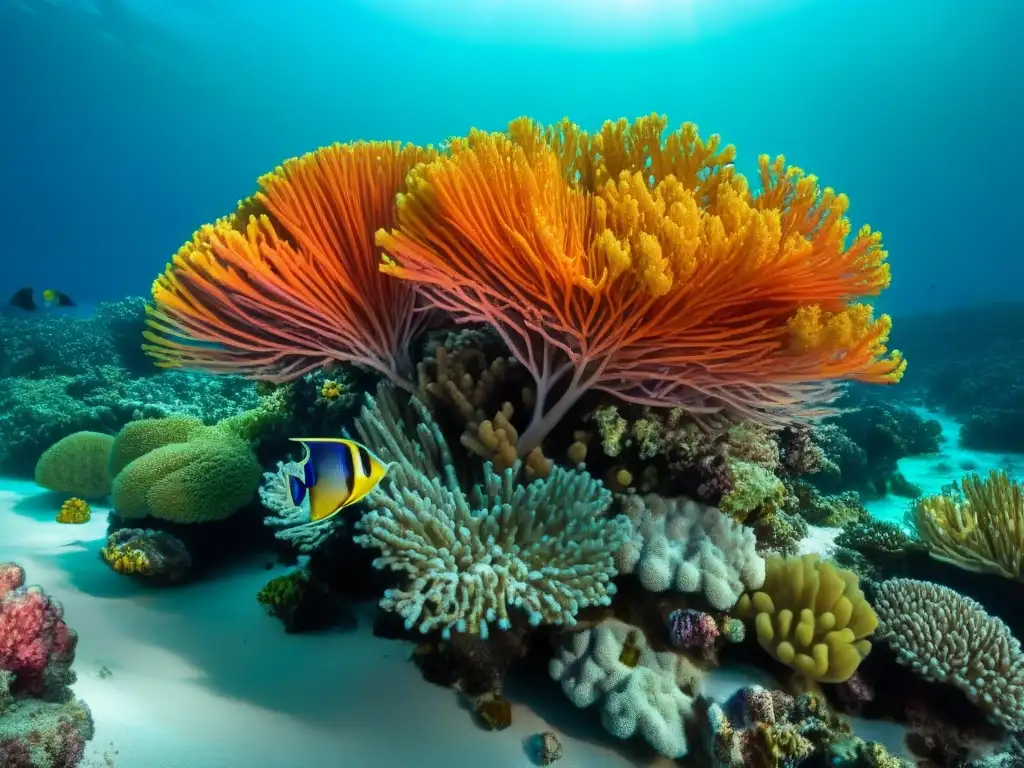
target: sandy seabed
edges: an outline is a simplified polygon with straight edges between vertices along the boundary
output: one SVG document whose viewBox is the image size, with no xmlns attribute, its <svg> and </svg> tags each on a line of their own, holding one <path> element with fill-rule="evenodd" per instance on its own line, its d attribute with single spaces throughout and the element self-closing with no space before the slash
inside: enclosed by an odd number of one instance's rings
<svg viewBox="0 0 1024 768">
<path fill-rule="evenodd" d="M 609 768 L 675 765 L 672 761 L 652 756 L 642 744 L 617 742 L 602 731 L 597 712 L 575 709 L 547 677 L 509 680 L 505 693 L 513 706 L 513 727 L 499 733 L 479 729 L 458 693 L 425 683 L 409 659 L 411 644 L 375 638 L 371 633 L 373 606 L 360 612 L 356 626 L 345 631 L 290 636 L 256 604 L 255 593 L 282 568 L 268 569 L 260 559 L 196 584 L 152 590 L 111 572 L 97 556 L 105 537 L 106 510 L 97 504 L 91 523 L 80 526 L 57 525 L 53 517 L 63 498 L 39 490 L 32 482 L 0 479 L 0 561 L 14 560 L 25 567 L 29 582 L 39 584 L 64 604 L 66 622 L 80 634 L 75 691 L 92 707 L 97 733 L 87 752 L 87 767 L 148 768 L 525 768 L 532 765 L 532 736 L 553 730 L 565 746 L 559 768 Z M 941 455 L 901 460 L 900 467 L 909 480 L 930 494 L 962 475 L 965 461 L 981 473 L 1000 466 L 1020 478 L 1024 458 L 957 449 L 956 423 L 940 417 L 945 439 Z M 705 676 L 704 692 L 720 700 L 749 682 L 772 684 L 755 670 L 725 668 Z M 905 754 L 900 727 L 890 723 L 854 722 L 857 734 Z M 891 498 L 867 504 L 874 516 L 900 523 L 908 500 Z M 834 531 L 819 530 L 822 540 L 809 547 L 826 549 Z"/>
</svg>

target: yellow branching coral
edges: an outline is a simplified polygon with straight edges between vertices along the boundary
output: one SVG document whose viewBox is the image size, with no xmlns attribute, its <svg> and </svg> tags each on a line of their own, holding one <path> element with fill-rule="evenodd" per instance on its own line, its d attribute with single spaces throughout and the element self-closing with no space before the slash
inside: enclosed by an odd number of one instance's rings
<svg viewBox="0 0 1024 768">
<path fill-rule="evenodd" d="M 1024 581 L 1024 488 L 1002 471 L 992 471 L 986 480 L 975 474 L 965 476 L 961 482 L 962 498 L 944 494 L 925 498 L 916 505 L 912 519 L 919 538 L 927 545 L 932 557 L 971 571 L 995 573 L 1009 579 Z"/>
<path fill-rule="evenodd" d="M 64 524 L 83 524 L 88 522 L 91 518 L 91 508 L 89 504 L 80 498 L 72 497 L 64 502 L 56 516 L 56 522 Z"/>
<path fill-rule="evenodd" d="M 762 590 L 743 596 L 737 605 L 736 615 L 742 618 L 753 618 L 759 644 L 775 658 L 809 678 L 818 682 L 835 683 L 848 680 L 872 647 L 867 638 L 877 627 L 877 616 L 859 588 L 857 576 L 849 571 L 838 569 L 814 555 L 784 558 L 775 554 L 766 560 L 766 578 Z"/>
</svg>

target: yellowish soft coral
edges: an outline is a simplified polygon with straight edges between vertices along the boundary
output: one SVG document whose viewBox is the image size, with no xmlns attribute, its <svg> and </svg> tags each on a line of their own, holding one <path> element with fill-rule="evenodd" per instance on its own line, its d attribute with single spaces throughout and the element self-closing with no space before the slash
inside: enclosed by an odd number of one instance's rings
<svg viewBox="0 0 1024 768">
<path fill-rule="evenodd" d="M 945 493 L 923 499 L 916 504 L 912 520 L 918 536 L 928 547 L 932 557 L 971 571 L 994 573 L 1009 579 L 1024 581 L 1024 486 L 1014 481 L 1003 471 L 992 471 L 986 480 L 975 474 L 965 476 L 961 482 L 962 499 Z"/>
<path fill-rule="evenodd" d="M 116 572 L 123 575 L 150 575 L 153 570 L 153 565 L 147 554 L 141 549 L 126 543 L 109 542 L 100 551 L 101 559 Z"/>
<path fill-rule="evenodd" d="M 766 559 L 766 577 L 763 587 L 752 594 L 743 594 L 734 613 L 741 618 L 754 619 L 759 644 L 776 659 L 816 682 L 835 683 L 848 680 L 871 649 L 871 644 L 866 638 L 873 633 L 878 623 L 877 616 L 860 589 L 857 576 L 849 571 L 838 569 L 814 555 L 784 558 L 776 555 Z"/>
<path fill-rule="evenodd" d="M 64 524 L 83 524 L 87 522 L 91 519 L 91 506 L 81 498 L 73 497 L 63 502 L 56 516 L 56 522 Z"/>
</svg>

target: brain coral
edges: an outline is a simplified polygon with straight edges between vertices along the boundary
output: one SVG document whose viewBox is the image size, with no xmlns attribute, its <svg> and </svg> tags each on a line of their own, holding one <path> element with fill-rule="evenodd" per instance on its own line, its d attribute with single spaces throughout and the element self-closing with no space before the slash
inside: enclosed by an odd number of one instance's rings
<svg viewBox="0 0 1024 768">
<path fill-rule="evenodd" d="M 114 438 L 110 435 L 89 431 L 80 431 L 61 439 L 45 451 L 39 459 L 35 468 L 35 482 L 48 490 L 89 498 L 97 498 L 107 495 L 111 489 L 111 478 L 109 463 Z"/>
<path fill-rule="evenodd" d="M 857 576 L 849 571 L 838 569 L 814 555 L 784 558 L 774 555 L 767 559 L 764 586 L 752 595 L 743 595 L 736 607 L 736 615 L 745 618 L 754 617 L 759 644 L 777 659 L 813 680 L 834 683 L 848 680 L 872 647 L 867 638 L 877 627 L 877 616 L 859 588 Z"/>
<path fill-rule="evenodd" d="M 950 684 L 961 690 L 997 724 L 1012 730 L 1024 730 L 1024 653 L 1019 642 L 1001 620 L 987 614 L 979 603 L 944 586 L 910 579 L 893 579 L 880 584 L 875 598 L 879 619 L 879 633 L 896 651 L 898 660 L 927 680 Z"/>
<path fill-rule="evenodd" d="M 131 461 L 113 480 L 112 500 L 115 511 L 123 518 L 140 518 L 148 515 L 175 522 L 192 523 L 225 519 L 250 502 L 256 494 L 263 472 L 249 445 L 244 441 L 216 428 L 209 428 L 187 442 L 171 443 L 152 450 Z"/>
<path fill-rule="evenodd" d="M 755 551 L 756 541 L 754 533 L 717 509 L 685 499 L 668 499 L 653 494 L 642 498 L 630 497 L 626 500 L 627 514 L 634 524 L 632 536 L 617 553 L 616 566 L 621 573 L 636 573 L 645 589 L 652 592 L 661 592 L 671 589 L 686 593 L 702 592 L 711 606 L 722 611 L 731 609 L 744 591 L 761 588 L 765 577 L 765 562 Z"/>
</svg>

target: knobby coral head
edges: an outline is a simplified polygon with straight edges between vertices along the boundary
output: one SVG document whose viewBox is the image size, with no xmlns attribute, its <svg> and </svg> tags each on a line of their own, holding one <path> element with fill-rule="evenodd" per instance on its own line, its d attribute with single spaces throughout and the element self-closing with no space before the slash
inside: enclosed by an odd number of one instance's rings
<svg viewBox="0 0 1024 768">
<path fill-rule="evenodd" d="M 160 367 L 185 367 L 285 382 L 334 360 L 361 364 L 404 386 L 412 369 L 407 348 L 426 317 L 415 312 L 415 288 L 378 272 L 379 254 L 373 241 L 375 230 L 394 223 L 394 201 L 410 168 L 434 156 L 431 150 L 390 142 L 361 142 L 347 145 L 336 144 L 288 161 L 260 179 L 261 192 L 241 203 L 236 213 L 201 228 L 180 250 L 154 284 L 144 348 Z"/>
<path fill-rule="evenodd" d="M 381 271 L 417 286 L 429 304 L 464 322 L 490 323 L 537 382 L 534 418 L 519 440 L 520 455 L 534 448 L 586 390 L 600 390 L 637 404 L 683 407 L 698 415 L 721 412 L 770 424 L 787 424 L 823 415 L 836 392 L 832 382 L 849 379 L 880 383 L 898 381 L 905 367 L 900 353 L 885 350 L 891 320 L 850 299 L 879 293 L 891 280 L 879 234 L 864 226 L 852 239 L 846 199 L 780 158 L 759 160 L 762 190 L 755 194 L 732 164 L 735 154 L 715 137 L 705 143 L 690 123 L 663 138 L 666 119 L 654 116 L 608 124 L 593 137 L 567 121 L 547 129 L 522 118 L 503 134 L 477 132 L 452 144 L 450 153 L 412 169 L 408 191 L 398 197 L 398 226 L 376 236 L 385 253 Z"/>
</svg>

